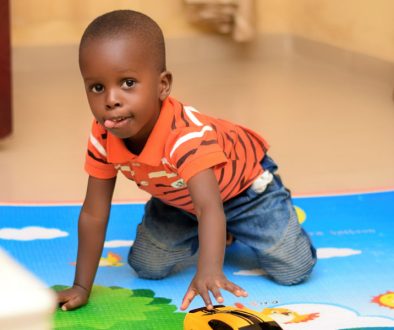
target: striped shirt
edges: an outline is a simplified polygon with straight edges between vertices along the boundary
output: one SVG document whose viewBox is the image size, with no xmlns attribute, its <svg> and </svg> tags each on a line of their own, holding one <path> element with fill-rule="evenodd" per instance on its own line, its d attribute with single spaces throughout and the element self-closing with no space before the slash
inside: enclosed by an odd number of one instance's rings
<svg viewBox="0 0 394 330">
<path fill-rule="evenodd" d="M 223 202 L 237 195 L 250 186 L 263 170 L 260 163 L 268 148 L 267 142 L 256 133 L 249 129 L 233 123 L 201 114 L 191 106 L 185 106 L 169 96 L 163 103 L 160 115 L 140 155 L 133 155 L 126 147 L 123 141 L 110 133 L 96 121 L 93 122 L 86 155 L 85 168 L 89 175 L 99 178 L 106 179 L 115 177 L 119 171 L 129 179 L 135 181 L 138 186 L 163 202 L 194 214 L 194 209 L 187 185 L 188 180 L 205 169 L 212 168 L 217 179 Z"/>
</svg>

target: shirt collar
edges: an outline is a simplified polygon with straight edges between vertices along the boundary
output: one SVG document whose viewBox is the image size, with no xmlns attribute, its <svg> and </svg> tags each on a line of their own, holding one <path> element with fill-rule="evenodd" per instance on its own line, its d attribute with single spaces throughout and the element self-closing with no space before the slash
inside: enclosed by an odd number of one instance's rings
<svg viewBox="0 0 394 330">
<path fill-rule="evenodd" d="M 154 126 L 142 151 L 138 156 L 131 153 L 124 144 L 123 140 L 108 132 L 107 143 L 107 158 L 109 163 L 124 163 L 132 161 L 144 163 L 153 166 L 157 166 L 160 164 L 164 154 L 164 147 L 171 129 L 172 120 L 173 120 L 175 106 L 180 105 L 179 103 L 170 97 L 167 97 L 163 103 L 159 116 Z"/>
</svg>

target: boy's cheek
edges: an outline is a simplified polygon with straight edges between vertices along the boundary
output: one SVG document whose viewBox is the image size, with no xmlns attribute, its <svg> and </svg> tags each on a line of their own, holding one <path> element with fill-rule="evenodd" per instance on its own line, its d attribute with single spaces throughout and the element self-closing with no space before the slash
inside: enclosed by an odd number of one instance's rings
<svg viewBox="0 0 394 330">
<path fill-rule="evenodd" d="M 100 113 L 98 106 L 99 105 L 95 102 L 89 102 L 89 106 L 92 113 L 96 118 L 96 120 L 99 113 Z"/>
</svg>

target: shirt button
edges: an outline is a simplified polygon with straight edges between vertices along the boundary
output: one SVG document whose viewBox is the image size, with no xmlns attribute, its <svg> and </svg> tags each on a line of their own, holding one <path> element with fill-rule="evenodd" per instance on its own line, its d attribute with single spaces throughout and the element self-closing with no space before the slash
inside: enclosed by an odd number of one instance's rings
<svg viewBox="0 0 394 330">
<path fill-rule="evenodd" d="M 130 165 L 137 167 L 141 166 L 141 164 L 139 163 L 134 162 Z"/>
<path fill-rule="evenodd" d="M 149 184 L 149 182 L 147 181 L 142 181 L 141 180 L 140 185 L 144 186 L 148 186 Z"/>
</svg>

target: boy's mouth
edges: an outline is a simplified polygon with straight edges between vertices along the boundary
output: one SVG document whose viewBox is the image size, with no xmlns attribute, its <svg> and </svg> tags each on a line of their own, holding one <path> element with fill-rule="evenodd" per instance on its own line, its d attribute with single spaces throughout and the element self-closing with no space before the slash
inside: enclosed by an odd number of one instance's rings
<svg viewBox="0 0 394 330">
<path fill-rule="evenodd" d="M 104 122 L 104 124 L 105 128 L 110 129 L 123 127 L 129 121 L 131 117 L 115 117 L 117 118 L 107 119 Z"/>
</svg>

